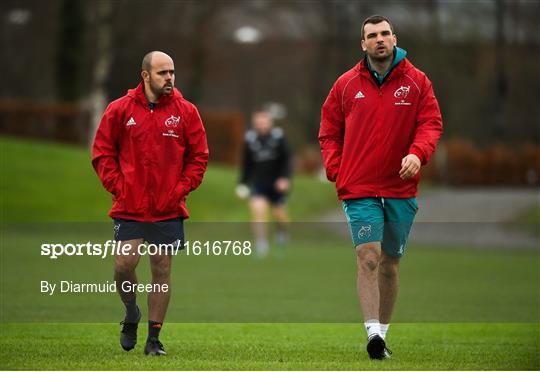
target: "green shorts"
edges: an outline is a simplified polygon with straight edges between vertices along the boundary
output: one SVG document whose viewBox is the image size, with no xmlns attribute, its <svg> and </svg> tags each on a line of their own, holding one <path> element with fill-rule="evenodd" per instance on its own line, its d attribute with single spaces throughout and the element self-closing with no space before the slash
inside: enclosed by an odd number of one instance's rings
<svg viewBox="0 0 540 372">
<path fill-rule="evenodd" d="M 402 257 L 406 249 L 407 241 L 412 225 L 415 216 L 418 209 L 416 198 L 367 198 L 343 200 L 342 205 L 344 211 L 347 219 L 354 247 L 369 242 L 381 242 L 382 249 L 389 255 L 397 258 Z"/>
</svg>

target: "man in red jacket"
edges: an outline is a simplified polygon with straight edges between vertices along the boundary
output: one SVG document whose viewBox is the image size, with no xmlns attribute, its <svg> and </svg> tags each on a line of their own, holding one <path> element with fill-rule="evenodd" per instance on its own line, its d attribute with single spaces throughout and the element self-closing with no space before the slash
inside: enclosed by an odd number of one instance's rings
<svg viewBox="0 0 540 372">
<path fill-rule="evenodd" d="M 381 16 L 372 16 L 363 21 L 361 46 L 366 56 L 353 68 L 338 78 L 323 105 L 319 139 L 328 179 L 334 182 L 348 222 L 357 257 L 357 290 L 368 336 L 367 352 L 372 359 L 382 359 L 389 356 L 385 340 L 397 294 L 399 258 L 404 254 L 408 237 L 417 209 L 416 199 L 420 165 L 426 164 L 434 150 L 442 131 L 442 120 L 438 104 L 429 79 L 405 58 L 406 52 L 396 46 L 397 40 L 389 20 Z"/>
<path fill-rule="evenodd" d="M 165 351 L 159 339 L 159 335 L 169 302 L 170 273 L 172 254 L 184 244 L 183 220 L 189 216 L 185 203 L 188 194 L 200 185 L 208 162 L 208 150 L 205 131 L 196 107 L 185 99 L 174 86 L 175 73 L 173 60 L 164 53 L 155 51 L 147 54 L 142 61 L 142 82 L 123 97 L 113 102 L 107 107 L 96 134 L 92 154 L 92 163 L 103 185 L 113 195 L 113 205 L 109 214 L 114 220 L 115 241 L 121 241 L 123 252 L 115 256 L 115 280 L 118 292 L 126 308 L 126 312 L 120 337 L 121 346 L 127 351 L 133 349 L 137 341 L 137 329 L 141 314 L 137 305 L 135 287 L 137 280 L 135 270 L 142 253 L 146 253 L 143 244 L 148 241 L 152 276 L 152 290 L 148 292 L 149 332 L 144 352 L 148 355 L 164 355 Z M 151 255 L 150 246 L 159 248 Z"/>
</svg>

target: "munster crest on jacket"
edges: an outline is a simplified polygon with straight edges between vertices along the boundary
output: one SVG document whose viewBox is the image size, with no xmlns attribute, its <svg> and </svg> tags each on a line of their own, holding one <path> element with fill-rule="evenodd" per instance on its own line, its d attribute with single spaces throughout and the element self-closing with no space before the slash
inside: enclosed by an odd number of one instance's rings
<svg viewBox="0 0 540 372">
<path fill-rule="evenodd" d="M 410 90 L 410 86 L 401 86 L 401 87 L 397 89 L 394 93 L 394 97 L 396 98 L 405 99 L 407 96 Z"/>
<path fill-rule="evenodd" d="M 180 122 L 180 114 L 179 116 L 175 116 L 171 115 L 168 119 L 165 120 L 165 124 L 167 128 L 177 128 Z"/>
</svg>

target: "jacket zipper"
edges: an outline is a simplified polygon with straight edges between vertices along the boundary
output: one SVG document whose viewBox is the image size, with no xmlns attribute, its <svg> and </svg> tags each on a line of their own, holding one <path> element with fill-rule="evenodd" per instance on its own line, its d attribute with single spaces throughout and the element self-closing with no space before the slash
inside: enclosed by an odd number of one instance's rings
<svg viewBox="0 0 540 372">
<path fill-rule="evenodd" d="M 381 181 L 380 176 L 381 158 L 380 143 L 382 139 L 382 129 L 383 125 L 381 124 L 381 120 L 380 116 L 383 109 L 383 94 L 382 90 L 383 86 L 388 85 L 389 81 L 396 77 L 394 75 L 390 75 L 384 80 L 380 86 L 377 83 L 376 85 L 378 89 L 378 99 L 377 122 L 377 148 L 378 152 L 376 168 L 376 175 L 377 189 L 375 193 L 377 198 L 382 195 L 382 190 L 380 189 Z M 375 84 L 373 80 L 371 81 Z"/>
<path fill-rule="evenodd" d="M 382 107 L 382 94 L 381 87 L 378 87 L 378 98 L 377 121 L 377 129 L 376 127 L 377 133 L 377 151 L 378 153 L 376 157 L 376 182 L 377 184 L 376 197 L 379 197 L 381 193 L 379 188 L 381 183 L 380 178 L 380 166 L 381 162 L 380 157 L 381 127 L 381 116 L 380 118 Z"/>
<path fill-rule="evenodd" d="M 155 210 L 154 201 L 151 195 L 149 195 L 148 190 L 151 190 L 153 186 L 153 181 L 150 172 L 147 172 L 148 175 L 146 188 L 145 193 L 145 197 L 147 200 L 148 209 L 147 213 L 153 214 Z M 153 126 L 154 116 L 154 109 L 151 109 L 147 104 L 147 107 L 150 111 L 150 116 L 151 114 L 150 120 L 152 124 L 152 125 L 149 127 L 153 129 L 154 125 Z M 153 167 L 149 163 L 153 161 L 152 159 L 147 159 L 146 163 L 148 163 L 145 165 L 151 169 Z M 153 135 L 152 131 L 151 133 L 151 137 Z"/>
</svg>

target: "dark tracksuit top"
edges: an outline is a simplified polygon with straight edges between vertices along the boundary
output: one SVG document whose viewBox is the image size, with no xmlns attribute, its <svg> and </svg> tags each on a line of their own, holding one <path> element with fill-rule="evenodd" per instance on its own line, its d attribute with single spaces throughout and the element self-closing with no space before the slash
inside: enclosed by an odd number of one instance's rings
<svg viewBox="0 0 540 372">
<path fill-rule="evenodd" d="M 281 128 L 273 127 L 268 135 L 262 136 L 252 129 L 246 132 L 244 145 L 240 183 L 250 185 L 255 185 L 266 188 L 272 188 L 278 178 L 290 178 L 291 174 L 291 157 L 290 150 Z"/>
</svg>

